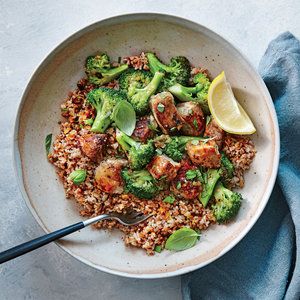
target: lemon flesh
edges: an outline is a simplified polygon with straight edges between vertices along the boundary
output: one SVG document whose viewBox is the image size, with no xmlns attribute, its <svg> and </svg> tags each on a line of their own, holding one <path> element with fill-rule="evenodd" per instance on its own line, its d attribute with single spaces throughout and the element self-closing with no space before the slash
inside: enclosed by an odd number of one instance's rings
<svg viewBox="0 0 300 300">
<path fill-rule="evenodd" d="M 223 71 L 213 80 L 210 86 L 208 93 L 208 104 L 212 115 L 218 124 L 224 131 L 235 134 L 247 135 L 248 134 L 253 134 L 256 130 L 251 120 L 245 111 L 242 107 L 237 101 L 233 93 L 230 85 L 227 81 L 224 71 Z"/>
</svg>

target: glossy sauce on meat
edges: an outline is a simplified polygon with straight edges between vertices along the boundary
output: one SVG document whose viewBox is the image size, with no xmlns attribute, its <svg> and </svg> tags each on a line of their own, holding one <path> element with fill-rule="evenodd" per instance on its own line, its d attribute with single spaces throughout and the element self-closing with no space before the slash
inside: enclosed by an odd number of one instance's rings
<svg viewBox="0 0 300 300">
<path fill-rule="evenodd" d="M 194 102 L 183 102 L 185 103 L 180 103 L 177 105 L 177 109 L 180 115 L 183 119 L 185 123 L 184 124 L 181 129 L 181 131 L 184 135 L 193 136 L 199 136 L 203 133 L 205 126 L 205 120 L 204 115 L 200 106 L 200 105 Z"/>
<path fill-rule="evenodd" d="M 177 134 L 182 127 L 184 123 L 183 119 L 178 112 L 174 102 L 174 99 L 171 93 L 167 92 L 163 92 L 151 97 L 150 101 L 150 105 L 153 115 L 159 126 L 164 134 Z"/>
<path fill-rule="evenodd" d="M 214 140 L 217 144 L 218 145 L 219 149 L 221 149 L 225 137 L 225 133 L 223 129 L 219 127 L 219 126 L 215 120 L 213 118 L 207 125 L 205 129 L 204 136 L 205 137 L 209 137 L 214 138 Z"/>
<path fill-rule="evenodd" d="M 176 177 L 172 182 L 171 186 L 171 190 L 174 194 L 175 196 L 189 200 L 194 199 L 198 197 L 202 190 L 202 186 L 200 181 L 196 178 L 192 180 L 189 180 L 185 177 L 187 177 L 186 173 L 190 170 L 197 170 L 197 167 L 192 165 L 189 161 L 183 161 Z"/>
<path fill-rule="evenodd" d="M 100 162 L 103 158 L 104 153 L 106 146 L 106 144 L 108 139 L 106 134 L 87 134 L 82 137 L 81 142 L 80 140 L 82 152 L 92 160 L 95 162 Z"/>
<path fill-rule="evenodd" d="M 219 152 L 218 147 L 215 141 L 214 140 L 210 140 L 206 142 L 197 142 L 196 144 L 192 142 L 189 142 L 186 147 L 187 153 L 189 157 L 193 163 L 194 164 L 198 166 L 202 166 L 208 168 L 216 168 L 220 167 L 221 155 Z"/>
<path fill-rule="evenodd" d="M 150 120 L 150 116 L 146 116 L 142 117 L 137 121 L 136 126 L 133 132 L 132 137 L 136 140 L 141 142 L 145 142 L 149 139 L 153 138 L 155 134 L 155 132 L 150 128 L 151 124 L 153 124 L 153 126 L 156 126 L 152 123 L 155 122 L 154 120 Z"/>
<path fill-rule="evenodd" d="M 104 192 L 111 194 L 120 194 L 124 191 L 123 184 L 124 186 L 123 180 L 121 176 L 121 169 L 128 164 L 127 160 L 110 158 L 101 162 L 99 166 L 97 168 L 95 172 L 95 180 L 97 187 L 103 191 Z"/>
<path fill-rule="evenodd" d="M 170 158 L 164 155 L 156 155 L 148 165 L 147 168 L 150 173 L 155 179 L 159 179 L 163 178 L 167 181 L 171 181 L 175 178 L 180 167 L 180 163 L 178 163 L 174 161 Z"/>
</svg>

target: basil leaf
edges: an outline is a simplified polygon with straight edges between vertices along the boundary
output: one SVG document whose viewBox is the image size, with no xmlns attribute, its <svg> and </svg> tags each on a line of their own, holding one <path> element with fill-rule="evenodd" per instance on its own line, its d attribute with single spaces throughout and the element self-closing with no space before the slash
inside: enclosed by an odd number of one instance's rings
<svg viewBox="0 0 300 300">
<path fill-rule="evenodd" d="M 52 141 L 52 134 L 48 134 L 45 139 L 45 147 L 47 155 L 49 154 Z"/>
<path fill-rule="evenodd" d="M 164 104 L 160 103 L 157 105 L 157 110 L 162 113 L 163 113 L 165 108 Z"/>
<path fill-rule="evenodd" d="M 172 196 L 167 196 L 163 201 L 163 202 L 173 204 L 176 199 Z"/>
<path fill-rule="evenodd" d="M 181 187 L 181 182 L 179 181 L 176 186 L 177 189 L 179 190 Z"/>
<path fill-rule="evenodd" d="M 160 253 L 162 252 L 162 246 L 160 245 L 156 245 L 154 249 L 155 252 Z"/>
<path fill-rule="evenodd" d="M 125 101 L 121 101 L 119 102 L 118 102 L 114 109 L 113 113 L 111 117 L 114 122 L 115 122 L 117 127 L 122 131 L 128 135 L 131 136 L 135 128 L 136 124 L 136 114 L 132 106 L 129 102 Z"/>
<path fill-rule="evenodd" d="M 166 249 L 176 251 L 180 251 L 188 249 L 194 246 L 196 243 L 200 234 L 196 232 L 196 231 L 192 229 L 187 227 L 183 227 L 176 231 L 167 239 L 165 247 Z"/>
<path fill-rule="evenodd" d="M 74 171 L 69 175 L 68 179 L 72 180 L 75 185 L 79 185 L 83 182 L 85 181 L 87 173 L 86 174 L 86 170 L 79 169 Z"/>
<path fill-rule="evenodd" d="M 92 118 L 84 120 L 84 123 L 87 125 L 93 126 L 92 125 L 94 121 L 94 120 L 95 119 Z"/>
</svg>

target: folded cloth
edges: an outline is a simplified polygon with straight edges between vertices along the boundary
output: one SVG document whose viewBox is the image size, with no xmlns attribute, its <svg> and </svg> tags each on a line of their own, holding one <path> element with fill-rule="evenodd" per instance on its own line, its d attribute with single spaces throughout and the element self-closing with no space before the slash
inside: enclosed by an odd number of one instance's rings
<svg viewBox="0 0 300 300">
<path fill-rule="evenodd" d="M 194 299 L 300 299 L 300 42 L 291 33 L 287 32 L 282 34 L 270 43 L 259 65 L 259 71 L 267 86 L 274 101 L 280 127 L 281 147 L 280 162 L 277 180 L 269 201 L 263 213 L 255 225 L 243 240 L 227 254 L 209 265 L 195 272 L 182 276 L 182 294 L 184 300 Z"/>
</svg>

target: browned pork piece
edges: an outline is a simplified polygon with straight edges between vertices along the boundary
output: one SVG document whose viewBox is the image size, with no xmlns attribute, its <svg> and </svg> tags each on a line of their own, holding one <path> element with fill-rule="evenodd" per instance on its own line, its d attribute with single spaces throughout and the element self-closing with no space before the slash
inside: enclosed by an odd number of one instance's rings
<svg viewBox="0 0 300 300">
<path fill-rule="evenodd" d="M 209 168 L 216 168 L 220 167 L 221 155 L 219 152 L 218 147 L 215 141 L 214 140 L 213 140 L 206 141 L 199 141 L 195 142 L 193 141 L 188 143 L 186 147 L 187 153 L 193 164 Z"/>
<path fill-rule="evenodd" d="M 151 124 L 155 129 L 157 126 L 156 122 L 153 117 L 154 116 L 146 116 L 142 117 L 137 121 L 136 126 L 133 132 L 132 137 L 136 140 L 142 142 L 146 142 L 148 139 L 153 138 L 155 133 L 153 129 L 151 129 Z"/>
<path fill-rule="evenodd" d="M 177 197 L 186 199 L 188 200 L 195 199 L 198 197 L 202 190 L 202 186 L 200 181 L 197 177 L 197 167 L 192 165 L 189 161 L 182 161 L 181 167 L 178 172 L 176 177 L 172 182 L 171 186 L 171 190 Z"/>
<path fill-rule="evenodd" d="M 214 139 L 214 140 L 217 144 L 220 150 L 222 147 L 225 136 L 225 133 L 223 129 L 219 127 L 219 126 L 215 120 L 213 118 L 207 125 L 205 129 L 204 136 L 205 137 L 210 137 Z"/>
<path fill-rule="evenodd" d="M 121 169 L 128 164 L 128 160 L 121 159 L 109 158 L 109 159 L 102 161 L 95 171 L 95 181 L 98 188 L 107 193 L 112 194 L 120 194 L 124 191 L 123 184 L 124 186 L 123 180 L 121 176 Z"/>
<path fill-rule="evenodd" d="M 202 134 L 204 130 L 205 126 L 205 120 L 204 115 L 200 106 L 200 105 L 194 102 L 184 102 L 177 105 L 177 109 L 180 115 L 186 123 L 182 126 L 181 131 L 184 135 L 193 136 L 198 136 Z"/>
<path fill-rule="evenodd" d="M 179 169 L 181 165 L 170 158 L 164 155 L 156 155 L 148 165 L 147 168 L 151 175 L 156 179 L 160 179 L 164 178 L 165 180 L 169 181 L 173 180 L 176 176 Z"/>
<path fill-rule="evenodd" d="M 150 106 L 155 119 L 160 127 L 164 134 L 177 134 L 182 127 L 184 123 L 183 119 L 178 112 L 176 108 L 172 94 L 168 92 L 163 92 L 158 94 L 151 97 L 150 102 Z"/>
<path fill-rule="evenodd" d="M 85 134 L 81 139 L 80 141 L 82 152 L 92 160 L 95 162 L 100 162 L 103 158 L 108 138 L 106 134 Z"/>
</svg>

